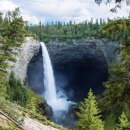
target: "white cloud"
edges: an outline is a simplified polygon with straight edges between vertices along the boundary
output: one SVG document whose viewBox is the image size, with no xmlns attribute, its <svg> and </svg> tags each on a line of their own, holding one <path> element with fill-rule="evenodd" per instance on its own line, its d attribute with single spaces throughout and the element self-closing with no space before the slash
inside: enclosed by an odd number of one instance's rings
<svg viewBox="0 0 130 130">
<path fill-rule="evenodd" d="M 27 21 L 28 21 L 33 24 L 38 24 L 39 23 L 39 19 L 35 16 L 30 16 L 27 14 L 23 13 L 22 15 L 24 20 Z"/>
<path fill-rule="evenodd" d="M 11 11 L 15 9 L 17 6 L 16 4 L 11 1 L 7 0 L 0 0 L 0 10 L 2 11 L 6 11 L 11 10 Z"/>
<path fill-rule="evenodd" d="M 118 10 L 118 13 L 114 13 L 110 12 L 110 7 L 111 9 L 114 5 L 114 3 L 106 5 L 103 4 L 101 5 L 100 6 L 95 3 L 95 0 L 30 0 L 26 1 L 14 0 L 0 0 L 0 5 L 3 5 L 2 8 L 10 9 L 11 10 L 17 6 L 19 6 L 25 19 L 32 23 L 39 23 L 37 22 L 41 20 L 41 21 L 45 22 L 49 20 L 55 21 L 57 20 L 66 21 L 73 20 L 71 21 L 81 22 L 85 20 L 90 20 L 91 18 L 91 17 L 95 19 L 98 18 L 102 18 L 107 19 L 109 16 L 110 18 L 119 17 L 128 16 L 130 10 L 130 6 L 127 6 L 123 3 L 122 7 L 124 8 Z M 7 4 L 7 8 L 3 6 Z M 0 10 L 2 10 L 1 8 L 0 6 Z"/>
</svg>

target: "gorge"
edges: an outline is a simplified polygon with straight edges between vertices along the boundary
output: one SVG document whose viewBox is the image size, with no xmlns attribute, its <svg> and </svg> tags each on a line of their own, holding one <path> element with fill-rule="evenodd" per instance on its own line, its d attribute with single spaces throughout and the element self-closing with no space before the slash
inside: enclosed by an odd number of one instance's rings
<svg viewBox="0 0 130 130">
<path fill-rule="evenodd" d="M 46 94 L 46 89 L 45 80 L 46 76 L 45 73 L 45 69 L 48 69 L 44 66 L 43 68 L 44 61 L 45 63 L 45 58 L 42 54 L 46 51 L 44 45 L 44 52 L 43 50 L 43 46 L 39 47 L 39 51 L 32 57 L 28 65 L 27 72 L 27 82 L 29 87 L 35 92 L 40 95 L 44 95 L 45 99 L 53 98 L 54 102 L 56 102 L 57 99 L 56 94 L 57 93 L 59 97 L 57 98 L 60 98 L 59 103 L 48 103 L 52 108 L 54 110 L 57 105 L 57 109 L 63 110 L 62 113 L 59 112 L 60 122 L 58 121 L 58 117 L 54 117 L 57 118 L 57 123 L 61 124 L 65 123 L 64 120 L 62 122 L 60 117 L 67 113 L 64 110 L 67 110 L 68 107 L 70 110 L 69 105 L 70 101 L 78 103 L 78 102 L 83 101 L 83 100 L 86 96 L 86 94 L 91 87 L 92 89 L 96 95 L 100 94 L 103 90 L 103 82 L 107 81 L 108 75 L 108 64 L 112 61 L 116 61 L 117 54 L 114 51 L 115 49 L 118 45 L 118 43 L 113 44 L 113 42 L 111 41 L 104 41 L 92 39 L 93 40 L 84 39 L 82 39 L 78 40 L 73 40 L 65 42 L 66 41 L 51 41 L 46 44 L 50 58 L 52 62 L 52 65 L 54 73 L 55 81 L 53 81 L 53 85 L 51 85 L 52 89 L 50 93 L 52 94 Z M 56 90 L 54 90 L 54 85 L 55 83 Z M 69 116 L 70 120 L 72 119 Z M 51 70 L 50 68 L 49 71 Z M 53 91 L 54 93 L 51 92 Z"/>
</svg>

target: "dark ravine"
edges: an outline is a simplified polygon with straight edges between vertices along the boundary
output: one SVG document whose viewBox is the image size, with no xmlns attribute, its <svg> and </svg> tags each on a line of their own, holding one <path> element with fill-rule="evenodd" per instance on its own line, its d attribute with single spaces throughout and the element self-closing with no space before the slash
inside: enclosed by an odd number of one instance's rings
<svg viewBox="0 0 130 130">
<path fill-rule="evenodd" d="M 51 41 L 47 43 L 47 46 L 53 66 L 56 82 L 57 90 L 62 89 L 66 93 L 69 98 L 70 99 L 77 102 L 83 100 L 86 96 L 87 91 L 91 88 L 93 89 L 96 94 L 102 93 L 103 89 L 103 82 L 107 80 L 108 74 L 107 75 L 108 67 L 108 63 L 117 61 L 117 54 L 113 51 L 118 47 L 118 43 L 116 42 L 96 39 L 79 39 L 79 40 L 57 41 Z M 28 78 L 28 84 L 33 90 L 39 94 L 41 94 L 44 92 L 43 83 L 42 76 L 43 78 L 43 72 L 41 71 L 42 67 L 42 60 L 41 49 L 40 49 L 38 54 L 33 57 L 28 66 L 27 76 Z"/>
</svg>

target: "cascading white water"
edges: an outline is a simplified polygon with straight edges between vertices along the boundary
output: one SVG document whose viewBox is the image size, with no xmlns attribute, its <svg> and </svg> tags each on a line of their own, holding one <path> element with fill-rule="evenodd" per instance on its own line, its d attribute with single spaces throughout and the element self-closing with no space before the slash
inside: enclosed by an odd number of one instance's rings
<svg viewBox="0 0 130 130">
<path fill-rule="evenodd" d="M 44 65 L 43 63 L 44 73 L 44 79 L 45 93 L 45 98 L 49 101 L 56 100 L 56 91 L 55 82 L 54 78 L 53 71 L 50 58 L 46 47 L 44 43 L 42 42 L 41 41 L 42 51 L 43 61 Z"/>
<path fill-rule="evenodd" d="M 47 101 L 48 104 L 52 107 L 54 114 L 58 112 L 59 111 L 67 111 L 69 106 L 71 106 L 69 105 L 73 103 L 71 101 L 67 101 L 67 100 L 66 96 L 63 97 L 62 95 L 62 97 L 58 95 L 57 96 L 56 89 L 56 88 L 54 76 L 51 62 L 47 49 L 44 43 L 42 41 L 41 43 L 42 51 L 43 63 L 44 77 L 43 81 L 44 79 L 44 84 L 45 90 L 44 97 Z M 61 91 L 60 93 L 62 93 Z"/>
</svg>

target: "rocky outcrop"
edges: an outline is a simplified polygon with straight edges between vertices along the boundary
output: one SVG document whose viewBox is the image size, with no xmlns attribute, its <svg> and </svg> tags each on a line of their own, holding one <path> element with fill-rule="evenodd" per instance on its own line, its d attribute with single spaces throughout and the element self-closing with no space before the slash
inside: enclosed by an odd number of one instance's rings
<svg viewBox="0 0 130 130">
<path fill-rule="evenodd" d="M 43 112 L 44 116 L 45 114 L 46 116 L 49 120 L 53 120 L 53 111 L 51 107 L 51 106 L 48 105 L 46 101 L 43 102 L 45 103 L 42 103 L 38 104 L 39 109 L 44 110 Z"/>
<path fill-rule="evenodd" d="M 40 47 L 40 42 L 30 37 L 27 37 L 24 43 L 22 43 L 21 47 L 16 49 L 15 52 L 17 53 L 16 58 L 17 62 L 15 63 L 13 63 L 13 68 L 10 70 L 13 71 L 18 79 L 23 83 L 27 82 L 26 81 L 27 73 L 27 68 L 30 61 L 35 54 L 36 56 L 38 52 Z"/>
<path fill-rule="evenodd" d="M 74 128 L 76 124 L 76 122 L 78 119 L 77 113 L 79 112 L 79 109 L 77 105 L 74 105 L 70 106 L 69 110 L 66 116 L 66 121 L 68 128 Z"/>
</svg>

